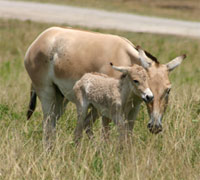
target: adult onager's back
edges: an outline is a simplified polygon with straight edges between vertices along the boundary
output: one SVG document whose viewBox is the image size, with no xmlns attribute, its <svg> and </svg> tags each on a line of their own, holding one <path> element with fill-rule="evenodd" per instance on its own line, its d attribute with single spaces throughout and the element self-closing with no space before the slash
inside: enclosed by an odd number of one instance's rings
<svg viewBox="0 0 200 180">
<path fill-rule="evenodd" d="M 116 67 L 111 64 L 112 68 L 123 73 L 120 79 L 117 79 L 97 73 L 86 73 L 80 80 L 76 82 L 73 89 L 75 93 L 75 101 L 77 109 L 78 119 L 77 126 L 75 132 L 75 141 L 77 141 L 81 136 L 84 126 L 89 106 L 92 106 L 98 110 L 103 116 L 113 120 L 116 125 L 117 125 L 123 139 L 125 134 L 126 128 L 125 115 L 125 108 L 129 98 L 132 98 L 132 94 L 134 94 L 142 99 L 146 102 L 150 102 L 153 98 L 153 94 L 149 88 L 148 81 L 148 77 L 147 73 L 144 68 L 138 65 L 134 65 L 130 67 Z"/>
<path fill-rule="evenodd" d="M 149 84 L 154 96 L 154 102 L 147 104 L 149 116 L 151 117 L 148 127 L 152 133 L 156 133 L 162 130 L 161 120 L 167 103 L 167 96 L 163 95 L 169 92 L 170 86 L 170 82 L 168 76 L 169 72 L 181 63 L 185 56 L 180 56 L 167 64 L 159 64 L 155 58 L 149 54 L 145 53 L 141 50 L 137 50 L 133 44 L 126 39 L 118 36 L 113 35 L 96 33 L 64 28 L 53 27 L 44 31 L 31 45 L 27 51 L 25 58 L 25 66 L 32 82 L 32 88 L 31 99 L 27 116 L 29 119 L 34 110 L 36 102 L 36 95 L 38 96 L 41 102 L 44 116 L 44 121 L 43 125 L 44 129 L 44 141 L 47 148 L 51 138 L 55 132 L 55 127 L 56 121 L 62 114 L 68 101 L 74 101 L 74 95 L 72 89 L 75 82 L 81 78 L 86 72 L 100 72 L 116 78 L 119 78 L 121 74 L 115 71 L 110 67 L 109 62 L 113 62 L 117 66 L 129 66 L 133 64 L 139 64 L 146 68 L 149 76 Z M 133 102 L 135 101 L 130 99 L 128 117 L 130 121 L 130 129 L 133 129 L 133 124 L 142 101 Z M 63 103 L 64 97 L 68 100 Z"/>
</svg>

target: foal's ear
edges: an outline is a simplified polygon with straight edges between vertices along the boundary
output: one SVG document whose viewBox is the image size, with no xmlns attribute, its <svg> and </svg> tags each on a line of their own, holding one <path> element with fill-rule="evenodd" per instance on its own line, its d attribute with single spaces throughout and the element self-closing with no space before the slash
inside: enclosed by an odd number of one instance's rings
<svg viewBox="0 0 200 180">
<path fill-rule="evenodd" d="M 127 74 L 130 68 L 131 67 L 119 66 L 114 66 L 112 62 L 110 62 L 111 67 L 115 70 L 122 72 L 123 74 Z"/>
<path fill-rule="evenodd" d="M 139 46 L 137 46 L 136 49 L 138 50 L 139 54 L 139 60 L 142 66 L 146 69 L 147 69 L 151 66 L 151 62 L 148 61 L 147 59 L 148 59 L 145 53 L 141 47 Z"/>
<path fill-rule="evenodd" d="M 176 68 L 177 67 L 182 63 L 183 59 L 187 58 L 186 57 L 185 53 L 184 55 L 176 57 L 176 58 L 172 60 L 168 63 L 166 65 L 169 72 Z"/>
</svg>

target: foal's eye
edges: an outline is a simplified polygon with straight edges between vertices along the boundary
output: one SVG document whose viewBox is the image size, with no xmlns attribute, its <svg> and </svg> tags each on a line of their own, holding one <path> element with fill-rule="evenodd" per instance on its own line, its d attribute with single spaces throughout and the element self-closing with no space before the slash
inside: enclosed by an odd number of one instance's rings
<svg viewBox="0 0 200 180">
<path fill-rule="evenodd" d="M 139 81 L 137 80 L 133 80 L 133 81 L 135 84 L 139 84 Z"/>
</svg>

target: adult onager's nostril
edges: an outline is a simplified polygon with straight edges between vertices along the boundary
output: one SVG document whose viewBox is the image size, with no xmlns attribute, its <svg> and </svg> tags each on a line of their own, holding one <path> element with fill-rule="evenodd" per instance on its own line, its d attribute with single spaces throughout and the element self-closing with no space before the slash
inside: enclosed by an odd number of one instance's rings
<svg viewBox="0 0 200 180">
<path fill-rule="evenodd" d="M 148 123 L 147 128 L 149 129 L 153 128 L 152 127 L 151 123 Z"/>
<path fill-rule="evenodd" d="M 159 132 L 162 131 L 162 125 L 158 124 L 160 125 L 155 125 L 155 127 Z"/>
</svg>

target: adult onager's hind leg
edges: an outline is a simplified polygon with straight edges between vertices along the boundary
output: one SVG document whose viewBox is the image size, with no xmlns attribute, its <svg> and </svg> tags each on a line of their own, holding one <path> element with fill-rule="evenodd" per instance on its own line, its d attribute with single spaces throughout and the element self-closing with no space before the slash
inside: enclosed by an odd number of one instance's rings
<svg viewBox="0 0 200 180">
<path fill-rule="evenodd" d="M 66 106 L 68 102 L 68 100 L 65 100 L 64 102 L 64 97 L 56 86 L 51 86 L 47 87 L 38 93 L 38 95 L 41 101 L 43 113 L 43 143 L 46 150 L 47 150 L 51 149 L 56 136 L 56 122 L 64 112 Z"/>
</svg>

